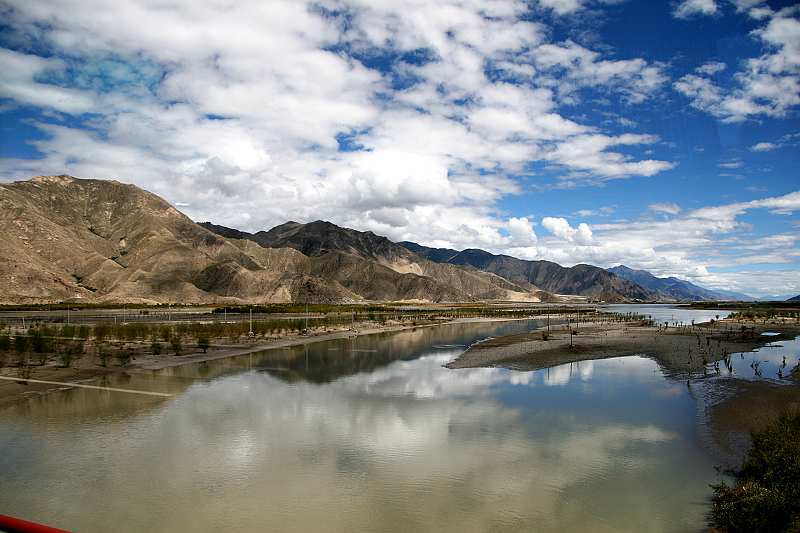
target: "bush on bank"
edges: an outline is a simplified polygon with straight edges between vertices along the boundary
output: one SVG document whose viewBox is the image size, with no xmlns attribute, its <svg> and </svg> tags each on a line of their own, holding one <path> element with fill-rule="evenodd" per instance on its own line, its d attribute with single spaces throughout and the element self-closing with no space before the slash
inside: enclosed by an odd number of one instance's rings
<svg viewBox="0 0 800 533">
<path fill-rule="evenodd" d="M 784 414 L 763 430 L 752 434 L 752 446 L 740 469 L 732 473 L 736 483 L 729 485 L 724 482 L 711 486 L 714 491 L 708 525 L 720 531 L 735 532 L 800 532 L 800 412 Z"/>
</svg>

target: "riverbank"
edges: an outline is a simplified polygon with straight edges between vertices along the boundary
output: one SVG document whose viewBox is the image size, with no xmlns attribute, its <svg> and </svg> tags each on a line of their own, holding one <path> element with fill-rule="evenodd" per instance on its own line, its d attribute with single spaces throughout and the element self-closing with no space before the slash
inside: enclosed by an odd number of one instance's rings
<svg viewBox="0 0 800 533">
<path fill-rule="evenodd" d="M 722 360 L 731 353 L 751 351 L 769 342 L 791 339 L 800 334 L 800 324 L 758 324 L 724 320 L 692 326 L 666 328 L 649 325 L 644 321 L 582 323 L 569 329 L 564 325 L 551 327 L 549 332 L 539 329 L 528 333 L 492 339 L 473 345 L 455 360 L 447 364 L 448 368 L 504 367 L 516 370 L 530 371 L 580 361 L 632 355 L 641 355 L 655 359 L 668 373 L 677 375 L 702 373 L 707 364 Z M 765 332 L 778 333 L 772 336 L 763 336 Z"/>
<path fill-rule="evenodd" d="M 0 367 L 0 376 L 20 378 L 16 381 L 0 379 L 0 410 L 30 396 L 45 394 L 69 387 L 69 383 L 90 383 L 100 377 L 118 373 L 132 374 L 149 372 L 186 365 L 229 358 L 259 352 L 332 340 L 403 331 L 449 324 L 480 322 L 502 322 L 523 320 L 527 318 L 469 317 L 423 324 L 417 323 L 391 324 L 364 323 L 355 328 L 350 327 L 329 331 L 313 331 L 305 335 L 286 335 L 255 339 L 248 343 L 226 344 L 214 343 L 204 352 L 195 347 L 180 356 L 164 352 L 157 355 L 145 350 L 144 343 L 125 343 L 141 348 L 126 366 L 101 366 L 94 354 L 96 347 L 90 347 L 85 355 L 67 368 L 60 367 L 52 360 L 44 365 L 31 365 L 25 369 L 12 366 Z M 58 385 L 28 382 L 24 378 L 62 383 Z"/>
<path fill-rule="evenodd" d="M 800 411 L 800 372 L 788 368 L 781 382 L 763 379 L 751 381 L 732 377 L 706 380 L 700 378 L 713 376 L 713 364 L 723 360 L 731 354 L 754 351 L 768 344 L 793 339 L 800 335 L 800 324 L 793 320 L 776 320 L 763 323 L 730 319 L 681 328 L 654 327 L 642 322 L 580 324 L 577 335 L 573 335 L 571 348 L 569 330 L 564 326 L 552 328 L 548 336 L 539 330 L 523 334 L 490 339 L 472 346 L 462 355 L 448 364 L 448 368 L 502 367 L 522 371 L 536 370 L 579 361 L 637 355 L 652 358 L 661 366 L 666 375 L 674 379 L 702 380 L 705 394 L 697 400 L 703 403 L 701 424 L 705 426 L 713 453 L 727 468 L 738 464 L 750 446 L 750 433 L 764 428 L 771 421 L 788 411 Z"/>
</svg>

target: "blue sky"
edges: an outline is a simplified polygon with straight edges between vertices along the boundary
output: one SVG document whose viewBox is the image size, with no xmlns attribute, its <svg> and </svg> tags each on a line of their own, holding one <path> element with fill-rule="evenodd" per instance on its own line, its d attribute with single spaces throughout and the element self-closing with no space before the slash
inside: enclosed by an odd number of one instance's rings
<svg viewBox="0 0 800 533">
<path fill-rule="evenodd" d="M 245 1 L 233 3 L 176 1 L 157 5 L 140 0 L 114 2 L 1 2 L 0 59 L 0 179 L 7 181 L 60 173 L 134 183 L 163 196 L 192 217 L 249 230 L 264 229 L 288 220 L 326 220 L 402 240 L 458 248 L 477 247 L 525 258 L 610 266 L 622 264 L 715 287 L 765 295 L 800 293 L 800 180 L 796 169 L 800 147 L 800 8 L 789 3 L 752 0 L 693 0 L 662 2 L 627 0 L 395 0 Z"/>
</svg>

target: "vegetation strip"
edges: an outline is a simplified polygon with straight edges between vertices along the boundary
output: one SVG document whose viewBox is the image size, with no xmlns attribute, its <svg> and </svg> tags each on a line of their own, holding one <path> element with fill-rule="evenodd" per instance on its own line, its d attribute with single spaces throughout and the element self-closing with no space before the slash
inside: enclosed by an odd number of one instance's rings
<svg viewBox="0 0 800 533">
<path fill-rule="evenodd" d="M 171 397 L 173 394 L 119 388 L 98 386 L 68 382 L 59 382 L 33 379 L 29 379 L 16 377 L 0 376 L 0 379 L 19 382 L 22 381 L 32 383 L 55 385 L 91 389 L 115 392 L 129 393 L 162 397 Z"/>
</svg>

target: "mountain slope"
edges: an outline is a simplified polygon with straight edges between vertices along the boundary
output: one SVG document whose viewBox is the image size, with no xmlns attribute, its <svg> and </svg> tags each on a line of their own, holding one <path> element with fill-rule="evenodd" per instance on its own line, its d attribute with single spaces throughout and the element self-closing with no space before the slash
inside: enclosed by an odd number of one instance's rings
<svg viewBox="0 0 800 533">
<path fill-rule="evenodd" d="M 6 303 L 62 300 L 77 297 L 95 301 L 168 302 L 188 303 L 255 299 L 259 301 L 289 301 L 311 284 L 320 299 L 335 300 L 358 298 L 347 290 L 308 277 L 307 257 L 291 249 L 275 250 L 273 260 L 298 267 L 290 271 L 267 268 L 239 247 L 199 226 L 159 197 L 134 186 L 106 180 L 86 180 L 65 176 L 51 176 L 0 185 L 0 230 L 4 236 L 0 241 L 0 300 Z"/>
<path fill-rule="evenodd" d="M 795 296 L 786 300 L 786 301 L 795 302 L 800 302 L 800 295 L 796 295 L 798 296 Z"/>
<path fill-rule="evenodd" d="M 478 249 L 456 250 L 426 247 L 410 242 L 400 242 L 405 248 L 433 261 L 459 265 L 468 265 L 477 269 L 496 274 L 512 282 L 529 289 L 535 287 L 550 293 L 580 295 L 606 301 L 649 300 L 657 299 L 658 295 L 632 282 L 623 279 L 601 268 L 583 264 L 568 268 L 546 261 L 527 261 L 504 255 L 497 255 Z"/>
<path fill-rule="evenodd" d="M 482 299 L 513 299 L 536 300 L 535 294 L 500 277 L 468 268 L 432 263 L 382 237 L 320 222 L 306 225 L 291 223 L 254 235 L 214 225 L 200 226 L 157 196 L 136 187 L 112 181 L 79 179 L 68 176 L 43 176 L 28 180 L 0 185 L 0 303 L 52 302 L 76 298 L 96 302 L 184 303 L 309 301 L 314 302 L 334 302 L 376 300 L 460 301 Z"/>
<path fill-rule="evenodd" d="M 312 258 L 318 269 L 315 273 L 335 279 L 344 286 L 361 294 L 370 294 L 369 299 L 413 299 L 454 300 L 493 299 L 538 301 L 537 289 L 529 284 L 521 286 L 494 274 L 469 268 L 430 261 L 383 237 L 370 232 L 361 232 L 323 221 L 307 223 L 288 222 L 266 231 L 250 234 L 203 222 L 202 226 L 221 235 L 247 239 L 266 247 L 293 248 Z M 433 298 L 423 296 L 433 294 Z"/>
</svg>

